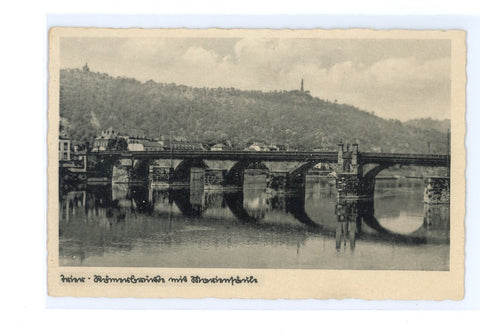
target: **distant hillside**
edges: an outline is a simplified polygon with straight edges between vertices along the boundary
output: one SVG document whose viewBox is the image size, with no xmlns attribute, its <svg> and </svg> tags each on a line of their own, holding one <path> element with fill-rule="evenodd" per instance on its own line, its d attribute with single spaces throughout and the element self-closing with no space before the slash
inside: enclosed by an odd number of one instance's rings
<svg viewBox="0 0 480 335">
<path fill-rule="evenodd" d="M 426 152 L 430 141 L 432 152 L 445 153 L 446 141 L 444 134 L 434 129 L 408 126 L 396 120 L 386 120 L 352 106 L 339 104 L 312 97 L 298 91 L 280 92 L 243 91 L 232 88 L 194 88 L 181 85 L 158 83 L 151 81 L 144 83 L 128 78 L 114 78 L 108 75 L 74 69 L 60 71 L 60 114 L 65 123 L 67 130 L 74 139 L 81 141 L 91 141 L 100 130 L 112 126 L 118 130 L 129 129 L 143 129 L 151 138 L 163 135 L 181 135 L 189 139 L 213 143 L 228 139 L 239 148 L 255 140 L 270 143 L 285 144 L 298 149 L 312 149 L 316 147 L 334 150 L 339 141 L 350 142 L 357 141 L 362 151 L 405 152 Z"/>
<path fill-rule="evenodd" d="M 415 127 L 421 129 L 431 129 L 447 134 L 448 130 L 451 127 L 449 119 L 441 120 L 436 120 L 429 118 L 425 118 L 421 119 L 415 119 L 404 122 L 405 125 Z"/>
</svg>

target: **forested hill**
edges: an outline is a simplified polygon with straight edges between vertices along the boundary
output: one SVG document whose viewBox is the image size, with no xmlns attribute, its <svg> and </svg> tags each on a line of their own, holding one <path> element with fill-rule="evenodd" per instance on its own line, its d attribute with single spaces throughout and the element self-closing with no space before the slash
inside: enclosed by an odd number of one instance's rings
<svg viewBox="0 0 480 335">
<path fill-rule="evenodd" d="M 431 152 L 445 153 L 447 144 L 445 135 L 439 131 L 414 127 L 395 120 L 386 120 L 352 106 L 339 104 L 312 97 L 299 91 L 282 92 L 243 91 L 232 88 L 194 88 L 181 85 L 158 83 L 151 81 L 144 83 L 128 78 L 114 78 L 108 75 L 75 69 L 60 71 L 60 114 L 70 136 L 77 141 L 91 141 L 101 130 L 111 126 L 118 130 L 137 129 L 145 130 L 149 137 L 158 137 L 162 135 L 184 136 L 190 141 L 219 142 L 227 139 L 240 148 L 254 140 L 268 143 L 285 144 L 297 149 L 312 149 L 319 147 L 326 149 L 334 149 L 339 141 L 350 142 L 357 141 L 362 151 L 407 152 L 427 152 L 428 142 L 431 142 Z"/>
<path fill-rule="evenodd" d="M 433 129 L 444 133 L 447 134 L 451 126 L 450 124 L 450 120 L 448 119 L 440 120 L 436 120 L 429 118 L 424 118 L 420 119 L 415 119 L 405 122 L 406 125 L 411 126 L 422 129 Z"/>
</svg>

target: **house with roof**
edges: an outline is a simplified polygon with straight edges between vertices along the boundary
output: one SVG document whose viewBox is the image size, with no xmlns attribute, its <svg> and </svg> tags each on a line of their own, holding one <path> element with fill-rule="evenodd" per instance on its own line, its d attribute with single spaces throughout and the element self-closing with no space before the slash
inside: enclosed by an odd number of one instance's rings
<svg viewBox="0 0 480 335">
<path fill-rule="evenodd" d="M 142 144 L 143 146 L 143 151 L 163 151 L 164 149 L 163 145 L 157 141 L 145 140 L 144 141 Z"/>
<path fill-rule="evenodd" d="M 71 160 L 72 142 L 71 138 L 70 138 L 65 135 L 60 135 L 59 140 L 59 160 L 62 161 L 67 161 Z"/>
<path fill-rule="evenodd" d="M 269 147 L 265 144 L 260 142 L 255 142 L 251 144 L 246 150 L 251 151 L 270 151 Z"/>
<path fill-rule="evenodd" d="M 111 127 L 106 130 L 102 131 L 100 135 L 95 138 L 92 150 L 93 152 L 104 151 L 113 146 L 114 146 L 117 140 L 118 135 L 116 131 Z"/>
<path fill-rule="evenodd" d="M 214 145 L 209 149 L 212 151 L 223 151 L 227 149 L 227 146 L 225 144 L 221 143 L 218 143 Z"/>
</svg>

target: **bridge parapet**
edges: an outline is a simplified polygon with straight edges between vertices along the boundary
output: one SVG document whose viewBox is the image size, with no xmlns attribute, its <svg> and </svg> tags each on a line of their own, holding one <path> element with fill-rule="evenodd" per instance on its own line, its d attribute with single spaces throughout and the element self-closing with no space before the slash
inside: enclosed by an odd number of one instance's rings
<svg viewBox="0 0 480 335">
<path fill-rule="evenodd" d="M 272 152 L 230 151 L 213 151 L 193 150 L 163 151 L 110 151 L 90 153 L 89 158 L 116 159 L 124 158 L 129 159 L 165 159 L 172 160 L 197 159 L 223 161 L 232 161 L 237 162 L 243 160 L 270 162 L 301 162 L 312 161 L 328 163 L 338 163 L 341 167 L 346 159 L 353 165 L 378 164 L 386 163 L 393 164 L 428 166 L 442 166 L 447 167 L 449 162 L 449 156 L 436 154 L 392 153 L 362 152 L 358 151 L 358 144 L 351 144 L 351 150 L 349 145 L 339 144 L 337 152 L 333 151 L 294 151 Z"/>
</svg>

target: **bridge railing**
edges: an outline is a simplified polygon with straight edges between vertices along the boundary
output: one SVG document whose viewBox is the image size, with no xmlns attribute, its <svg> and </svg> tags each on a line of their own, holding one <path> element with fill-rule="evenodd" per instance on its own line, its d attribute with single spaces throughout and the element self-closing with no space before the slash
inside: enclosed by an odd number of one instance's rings
<svg viewBox="0 0 480 335">
<path fill-rule="evenodd" d="M 431 166 L 441 166 L 446 167 L 449 163 L 449 156 L 445 155 L 433 154 L 418 154 L 388 153 L 361 153 L 360 160 L 361 164 L 367 164 L 371 163 L 376 164 L 401 164 L 408 165 Z"/>
<path fill-rule="evenodd" d="M 362 152 L 359 154 L 363 157 L 383 157 L 390 158 L 388 157 L 397 158 L 395 157 L 403 158 L 407 158 L 411 157 L 411 158 L 442 159 L 446 159 L 448 155 L 442 154 L 426 154 L 404 153 L 380 153 L 366 152 Z"/>
<path fill-rule="evenodd" d="M 325 151 L 326 152 L 310 151 L 280 151 L 276 152 L 262 151 L 237 151 L 233 150 L 225 151 L 184 150 L 171 151 L 166 150 L 162 151 L 106 151 L 91 153 L 100 156 L 138 157 L 178 158 L 182 159 L 189 158 L 215 159 L 236 160 L 243 159 L 274 160 L 293 160 L 320 160 L 333 162 L 337 162 L 337 152 Z"/>
<path fill-rule="evenodd" d="M 263 151 L 245 151 L 239 150 L 217 151 L 195 150 L 163 150 L 161 151 L 105 151 L 92 153 L 90 154 L 101 156 L 136 157 L 140 158 L 175 159 L 182 159 L 195 158 L 215 160 L 238 160 L 247 159 L 273 161 L 316 161 L 336 163 L 338 160 L 338 151 L 279 151 L 275 152 Z M 404 164 L 412 164 L 436 166 L 447 166 L 449 161 L 449 156 L 436 154 L 381 153 L 363 152 L 358 152 L 359 164 L 379 163 Z"/>
</svg>

